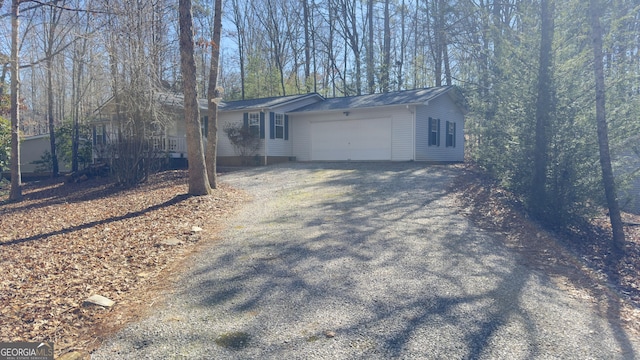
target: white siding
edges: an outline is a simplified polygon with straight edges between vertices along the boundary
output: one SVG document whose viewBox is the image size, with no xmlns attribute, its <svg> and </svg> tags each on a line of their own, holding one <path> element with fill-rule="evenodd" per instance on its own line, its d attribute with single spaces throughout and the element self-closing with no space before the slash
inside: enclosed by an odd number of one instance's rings
<svg viewBox="0 0 640 360">
<path fill-rule="evenodd" d="M 392 161 L 406 161 L 413 160 L 414 153 L 413 152 L 414 143 L 413 138 L 413 114 L 404 108 L 400 111 L 394 112 L 394 115 L 392 125 Z"/>
<path fill-rule="evenodd" d="M 415 135 L 416 151 L 416 161 L 450 162 L 464 161 L 464 116 L 457 106 L 446 94 L 431 101 L 425 106 L 418 106 L 416 109 L 416 131 Z M 436 119 L 440 119 L 441 125 L 439 134 L 440 140 L 440 146 L 429 145 L 428 141 L 429 129 L 429 117 Z M 456 143 L 455 147 L 446 147 L 446 121 L 453 122 L 456 124 Z"/>
<path fill-rule="evenodd" d="M 265 138 L 267 142 L 267 150 L 269 156 L 292 156 L 292 147 L 291 136 L 290 119 L 289 122 L 289 136 L 287 140 L 283 139 L 285 138 L 280 139 L 276 138 L 272 139 L 271 137 L 270 116 L 268 111 L 265 115 Z M 280 113 L 285 114 L 280 108 L 276 111 L 272 111 L 275 113 Z"/>
<path fill-rule="evenodd" d="M 293 157 L 294 155 L 298 161 L 311 161 L 311 122 L 321 120 L 327 116 L 325 115 L 313 115 L 291 114 L 289 118 L 290 120 L 290 140 L 292 144 Z"/>
<path fill-rule="evenodd" d="M 235 156 L 237 155 L 229 139 L 224 132 L 225 125 L 228 123 L 243 125 L 243 113 L 239 112 L 234 112 L 232 113 L 220 113 L 218 120 L 218 133 L 217 152 L 218 156 Z"/>
</svg>

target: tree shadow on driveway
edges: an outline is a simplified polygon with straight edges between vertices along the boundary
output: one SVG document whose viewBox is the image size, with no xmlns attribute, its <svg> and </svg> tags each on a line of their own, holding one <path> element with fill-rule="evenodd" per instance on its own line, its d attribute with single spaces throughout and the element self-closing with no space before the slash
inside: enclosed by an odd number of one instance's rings
<svg viewBox="0 0 640 360">
<path fill-rule="evenodd" d="M 544 358 L 634 358 L 634 347 L 628 339 L 618 337 L 620 329 L 594 314 L 587 305 L 567 295 L 552 285 L 546 275 L 521 264 L 518 255 L 501 244 L 494 234 L 476 228 L 460 214 L 446 188 L 456 175 L 456 168 L 406 163 L 326 163 L 285 165 L 242 171 L 222 179 L 252 193 L 255 200 L 242 211 L 216 245 L 201 255 L 177 296 L 188 300 L 186 312 L 200 326 L 188 328 L 190 340 L 176 354 L 186 352 L 195 357 L 207 355 L 216 358 L 398 358 L 521 359 Z M 230 350 L 218 346 L 196 349 L 200 341 L 239 331 L 252 335 L 249 345 L 241 350 Z"/>
</svg>

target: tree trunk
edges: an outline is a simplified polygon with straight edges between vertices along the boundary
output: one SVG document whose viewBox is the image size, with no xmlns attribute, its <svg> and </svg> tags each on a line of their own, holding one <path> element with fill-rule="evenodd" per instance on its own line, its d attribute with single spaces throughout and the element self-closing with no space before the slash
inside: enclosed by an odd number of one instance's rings
<svg viewBox="0 0 640 360">
<path fill-rule="evenodd" d="M 303 0 L 303 14 L 304 36 L 304 50 L 305 62 L 304 66 L 305 82 L 305 88 L 307 93 L 311 92 L 310 76 L 311 66 L 311 59 L 310 26 L 310 18 L 309 5 L 308 0 Z"/>
<path fill-rule="evenodd" d="M 405 0 L 402 0 L 401 5 L 401 25 L 400 48 L 400 54 L 396 63 L 398 67 L 397 80 L 397 91 L 401 91 L 404 85 L 403 82 L 404 75 L 403 73 L 403 69 L 405 54 L 405 48 L 406 40 L 405 42 L 406 30 L 406 8 Z"/>
<path fill-rule="evenodd" d="M 222 94 L 218 94 L 216 89 L 217 85 L 219 57 L 220 53 L 220 43 L 222 24 L 221 18 L 222 8 L 222 0 L 215 0 L 214 11 L 215 11 L 213 29 L 213 37 L 212 41 L 209 78 L 209 82 L 207 94 L 208 106 L 208 127 L 206 156 L 207 162 L 207 173 L 210 186 L 215 189 L 217 186 L 217 174 L 216 169 L 217 163 L 216 159 L 217 155 L 217 124 L 218 102 Z"/>
<path fill-rule="evenodd" d="M 188 170 L 189 174 L 188 186 L 189 188 L 188 193 L 192 195 L 209 195 L 211 191 L 207 175 L 202 136 L 199 109 L 197 99 L 196 84 L 196 71 L 194 55 L 193 28 L 191 4 L 191 0 L 179 0 L 179 41 L 182 75 L 183 79 L 186 135 L 187 139 Z"/>
<path fill-rule="evenodd" d="M 389 92 L 390 81 L 391 43 L 390 14 L 390 0 L 385 0 L 384 9 L 384 19 L 383 42 L 383 60 L 381 80 L 382 86 L 382 92 L 385 93 Z"/>
<path fill-rule="evenodd" d="M 57 153 L 55 133 L 54 108 L 54 100 L 52 75 L 53 69 L 52 70 L 53 62 L 49 54 L 47 54 L 47 102 L 47 113 L 48 125 L 50 141 L 50 150 L 52 165 L 52 177 L 57 177 L 59 174 L 59 165 Z"/>
<path fill-rule="evenodd" d="M 11 100 L 10 98 L 11 106 L 10 114 L 11 118 L 11 178 L 10 201 L 19 201 L 22 197 L 21 171 L 20 166 L 19 117 L 19 58 L 18 54 L 19 38 L 19 8 L 20 0 L 12 0 L 12 10 L 11 14 L 12 18 L 11 49 Z"/>
<path fill-rule="evenodd" d="M 368 34 L 366 54 L 367 78 L 367 89 L 369 94 L 375 93 L 375 81 L 374 58 L 374 31 L 373 18 L 374 20 L 373 11 L 373 0 L 368 0 L 367 4 Z"/>
<path fill-rule="evenodd" d="M 608 135 L 608 128 L 606 120 L 605 103 L 605 87 L 603 57 L 603 32 L 599 18 L 601 10 L 598 0 L 590 0 L 590 8 L 589 8 L 591 24 L 594 60 L 595 89 L 596 93 L 596 111 L 597 131 L 603 182 L 612 229 L 613 240 L 612 249 L 614 256 L 614 260 L 619 258 L 624 253 L 625 237 L 621 216 L 616 193 L 615 182 L 611 164 Z"/>
<path fill-rule="evenodd" d="M 554 25 L 553 0 L 541 0 L 541 36 L 538 79 L 538 91 L 536 105 L 536 123 L 535 138 L 534 161 L 534 168 L 530 198 L 531 208 L 534 214 L 538 217 L 544 219 L 544 214 L 546 206 L 546 187 L 547 165 L 547 135 L 552 105 L 551 73 L 552 53 L 552 46 L 554 30 Z"/>
</svg>

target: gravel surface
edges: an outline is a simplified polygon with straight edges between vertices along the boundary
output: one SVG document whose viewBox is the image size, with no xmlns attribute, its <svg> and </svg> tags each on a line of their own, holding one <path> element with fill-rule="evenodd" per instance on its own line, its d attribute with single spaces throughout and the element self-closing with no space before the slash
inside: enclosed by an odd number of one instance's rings
<svg viewBox="0 0 640 360">
<path fill-rule="evenodd" d="M 640 354 L 640 342 L 626 334 L 615 322 L 607 320 L 592 304 L 561 291 L 542 273 L 519 264 L 518 256 L 500 244 L 495 235 L 476 228 L 458 212 L 455 202 L 446 189 L 459 170 L 455 167 L 405 163 L 298 163 L 243 170 L 221 176 L 222 181 L 249 192 L 255 199 L 230 221 L 228 227 L 210 247 L 197 255 L 164 304 L 148 318 L 129 325 L 92 354 L 92 359 L 526 359 L 633 359 Z"/>
</svg>

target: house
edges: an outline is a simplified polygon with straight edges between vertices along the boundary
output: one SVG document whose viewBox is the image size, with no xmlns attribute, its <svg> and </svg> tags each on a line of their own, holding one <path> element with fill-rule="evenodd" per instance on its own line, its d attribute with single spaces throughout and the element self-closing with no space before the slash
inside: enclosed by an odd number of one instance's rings
<svg viewBox="0 0 640 360">
<path fill-rule="evenodd" d="M 286 161 L 397 161 L 462 162 L 464 158 L 464 101 L 456 86 L 444 86 L 431 88 L 348 97 L 326 99 L 316 93 L 269 98 L 224 102 L 220 104 L 218 116 L 218 165 L 240 164 L 241 159 L 230 140 L 221 130 L 227 124 L 243 125 L 261 138 L 258 149 L 252 156 L 256 164 L 269 164 Z M 186 158 L 186 133 L 184 123 L 179 116 L 183 107 L 182 97 L 163 94 L 159 99 L 165 108 L 175 109 L 175 121 L 165 125 L 163 131 L 151 135 L 155 144 L 173 157 Z M 94 144 L 107 143 L 109 138 L 115 136 L 115 128 L 109 111 L 101 111 L 105 116 L 95 116 Z M 206 100 L 200 100 L 200 106 L 204 131 L 208 126 Z"/>
</svg>

